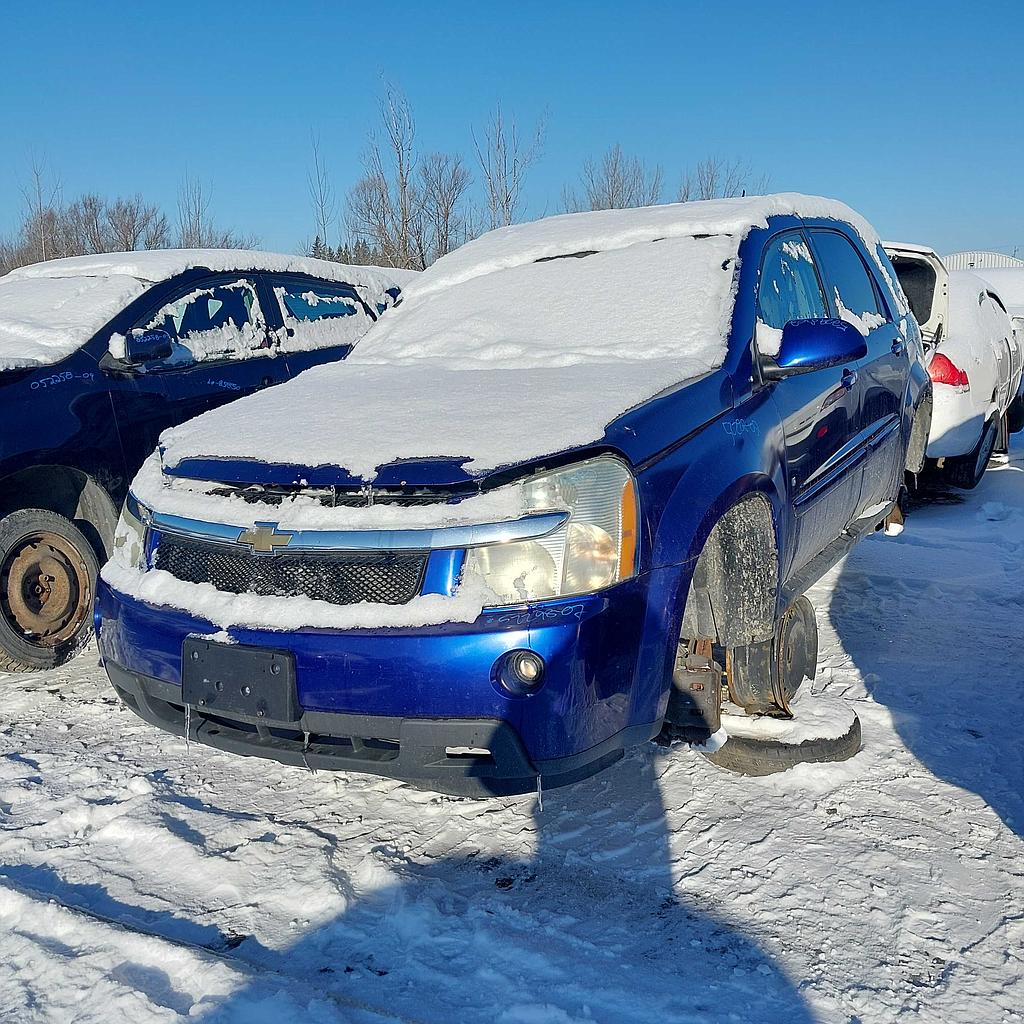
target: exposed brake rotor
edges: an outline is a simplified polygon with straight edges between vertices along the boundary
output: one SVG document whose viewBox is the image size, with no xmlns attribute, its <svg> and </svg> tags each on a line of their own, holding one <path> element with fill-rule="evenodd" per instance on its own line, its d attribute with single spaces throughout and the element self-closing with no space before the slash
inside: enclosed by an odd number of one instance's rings
<svg viewBox="0 0 1024 1024">
<path fill-rule="evenodd" d="M 730 700 L 750 714 L 762 714 L 780 717 L 792 717 L 791 703 L 804 679 L 814 679 L 817 658 L 817 626 L 813 607 L 807 597 L 801 596 L 786 611 L 777 624 L 774 637 L 770 640 L 732 649 L 726 652 L 726 675 Z"/>
</svg>

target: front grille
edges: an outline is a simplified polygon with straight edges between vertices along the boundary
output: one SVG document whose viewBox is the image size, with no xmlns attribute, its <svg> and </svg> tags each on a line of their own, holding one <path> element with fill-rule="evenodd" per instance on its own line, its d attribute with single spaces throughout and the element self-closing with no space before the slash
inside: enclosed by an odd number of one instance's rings
<svg viewBox="0 0 1024 1024">
<path fill-rule="evenodd" d="M 167 571 L 180 580 L 193 583 L 209 582 L 218 590 L 237 594 L 252 593 L 264 596 L 303 596 L 337 605 L 371 602 L 395 605 L 407 603 L 420 592 L 428 555 L 424 552 L 333 552 L 329 554 L 291 553 L 257 555 L 228 546 L 196 542 L 165 533 L 157 546 L 154 567 Z"/>
</svg>

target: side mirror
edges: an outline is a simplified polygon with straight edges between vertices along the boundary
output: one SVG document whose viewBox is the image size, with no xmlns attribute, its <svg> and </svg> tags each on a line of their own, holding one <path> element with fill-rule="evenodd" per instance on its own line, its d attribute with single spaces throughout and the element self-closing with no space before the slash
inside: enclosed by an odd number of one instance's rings
<svg viewBox="0 0 1024 1024">
<path fill-rule="evenodd" d="M 764 358 L 761 371 L 765 378 L 771 380 L 854 362 L 868 354 L 866 340 L 856 327 L 843 320 L 831 318 L 820 318 L 789 322 L 783 329 L 778 354 L 774 360 Z"/>
<path fill-rule="evenodd" d="M 125 339 L 125 361 L 132 365 L 136 365 L 165 359 L 171 356 L 173 352 L 173 342 L 168 332 L 162 329 L 150 329 L 130 331 Z"/>
</svg>

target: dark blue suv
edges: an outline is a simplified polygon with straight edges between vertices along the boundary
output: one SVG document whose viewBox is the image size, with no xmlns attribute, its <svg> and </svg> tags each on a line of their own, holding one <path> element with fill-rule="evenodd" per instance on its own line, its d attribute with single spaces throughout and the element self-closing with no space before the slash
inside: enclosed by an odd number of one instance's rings
<svg viewBox="0 0 1024 1024">
<path fill-rule="evenodd" d="M 22 268 L 0 278 L 0 669 L 28 670 L 60 665 L 75 653 L 91 633 L 97 567 L 110 553 L 119 509 L 129 482 L 166 428 L 226 402 L 289 379 L 313 364 L 340 359 L 395 298 L 403 274 L 266 253 L 224 250 L 165 250 L 64 259 Z"/>
<path fill-rule="evenodd" d="M 348 359 L 173 429 L 133 483 L 96 603 L 99 646 L 110 680 L 130 709 L 162 728 L 220 748 L 301 765 L 378 773 L 457 793 L 501 793 L 572 782 L 601 769 L 669 723 L 695 741 L 717 733 L 724 698 L 751 714 L 787 715 L 797 686 L 814 671 L 815 624 L 803 591 L 894 509 L 905 475 L 923 461 L 931 399 L 917 327 L 874 230 L 842 203 L 782 195 L 552 218 L 487 234 L 440 261 L 405 291 L 402 306 L 372 329 Z"/>
</svg>

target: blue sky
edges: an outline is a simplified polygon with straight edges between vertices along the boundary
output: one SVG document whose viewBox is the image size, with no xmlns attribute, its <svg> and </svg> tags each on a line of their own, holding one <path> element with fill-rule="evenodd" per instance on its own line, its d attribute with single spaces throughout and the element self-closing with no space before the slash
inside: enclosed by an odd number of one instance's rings
<svg viewBox="0 0 1024 1024">
<path fill-rule="evenodd" d="M 311 129 L 317 132 L 336 188 L 342 192 L 358 177 L 360 153 L 385 80 L 401 85 L 415 109 L 421 149 L 453 149 L 472 157 L 470 125 L 481 125 L 497 99 L 526 126 L 546 115 L 546 145 L 528 183 L 529 215 L 558 212 L 561 192 L 585 160 L 613 143 L 664 167 L 669 192 L 684 169 L 709 154 L 746 160 L 778 190 L 796 190 L 840 197 L 868 216 L 884 236 L 931 243 L 941 251 L 964 248 L 1024 249 L 1024 3 L 842 3 L 533 3 L 184 3 L 46 3 L 5 5 L 0 53 L 0 233 L 16 222 L 33 152 L 59 175 L 66 197 L 88 189 L 110 194 L 140 192 L 171 209 L 184 171 L 211 184 L 218 221 L 261 238 L 264 247 L 292 251 L 313 231 L 306 184 Z"/>
</svg>

